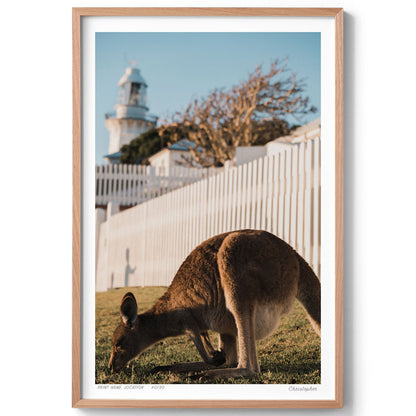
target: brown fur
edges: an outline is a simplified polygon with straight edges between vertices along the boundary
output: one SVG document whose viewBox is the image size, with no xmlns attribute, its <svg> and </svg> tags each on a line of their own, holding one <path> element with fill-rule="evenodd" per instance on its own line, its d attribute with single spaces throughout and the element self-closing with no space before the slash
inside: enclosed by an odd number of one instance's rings
<svg viewBox="0 0 416 416">
<path fill-rule="evenodd" d="M 257 356 L 255 340 L 268 335 L 276 329 L 281 314 L 289 311 L 296 296 L 304 307 L 316 331 L 320 334 L 320 282 L 310 267 L 288 244 L 268 232 L 253 230 L 241 230 L 215 236 L 196 247 L 184 261 L 166 292 L 151 309 L 137 316 L 137 305 L 133 294 L 127 293 L 120 304 L 122 323 L 116 330 L 113 337 L 113 349 L 109 364 L 110 368 L 119 371 L 127 362 L 158 341 L 167 337 L 188 334 L 195 344 L 204 362 L 200 363 L 186 363 L 157 368 L 157 370 L 186 371 L 210 370 L 204 373 L 204 378 L 232 377 L 260 372 Z M 208 329 L 220 333 L 220 350 L 216 352 L 209 341 Z M 224 363 L 238 368 L 215 368 Z"/>
</svg>

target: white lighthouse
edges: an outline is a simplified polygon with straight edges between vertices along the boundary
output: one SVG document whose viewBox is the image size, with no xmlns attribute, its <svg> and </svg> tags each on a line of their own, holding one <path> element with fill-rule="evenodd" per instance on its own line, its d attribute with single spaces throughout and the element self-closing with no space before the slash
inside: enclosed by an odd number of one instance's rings
<svg viewBox="0 0 416 416">
<path fill-rule="evenodd" d="M 105 156 L 110 163 L 118 163 L 120 155 L 120 148 L 124 145 L 130 143 L 131 140 L 155 126 L 157 121 L 157 117 L 148 115 L 148 108 L 146 104 L 147 85 L 138 68 L 128 67 L 118 83 L 119 91 L 118 100 L 115 106 L 115 115 L 106 115 L 105 125 L 109 131 L 109 142 L 108 155 Z"/>
</svg>

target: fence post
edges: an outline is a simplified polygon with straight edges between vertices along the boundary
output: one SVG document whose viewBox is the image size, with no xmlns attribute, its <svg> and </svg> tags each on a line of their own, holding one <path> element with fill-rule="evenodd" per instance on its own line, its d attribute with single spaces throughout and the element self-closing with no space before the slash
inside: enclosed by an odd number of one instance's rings
<svg viewBox="0 0 416 416">
<path fill-rule="evenodd" d="M 95 266 L 97 270 L 98 257 L 99 253 L 100 230 L 100 228 L 101 224 L 105 222 L 106 218 L 106 211 L 103 209 L 99 208 L 95 210 Z"/>
<path fill-rule="evenodd" d="M 114 201 L 110 201 L 107 205 L 107 218 L 109 218 L 114 215 L 120 211 L 119 207 L 119 203 L 118 203 Z"/>
</svg>

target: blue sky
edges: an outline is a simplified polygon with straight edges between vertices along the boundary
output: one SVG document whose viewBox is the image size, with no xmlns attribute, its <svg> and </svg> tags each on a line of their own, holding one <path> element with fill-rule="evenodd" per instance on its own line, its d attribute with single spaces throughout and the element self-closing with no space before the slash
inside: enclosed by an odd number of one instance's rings
<svg viewBox="0 0 416 416">
<path fill-rule="evenodd" d="M 300 78 L 304 78 L 306 83 L 306 94 L 311 98 L 312 104 L 318 108 L 318 112 L 304 118 L 305 123 L 320 116 L 321 85 L 320 74 L 321 70 L 320 61 L 320 33 L 217 33 L 173 33 L 96 33 L 96 164 L 104 163 L 103 155 L 107 154 L 108 146 L 108 132 L 104 124 L 104 113 L 113 112 L 117 97 L 117 84 L 130 61 L 135 61 L 148 85 L 147 101 L 149 112 L 163 118 L 172 113 L 186 107 L 193 98 L 206 96 L 215 88 L 229 88 L 247 78 L 257 65 L 262 65 L 266 71 L 273 60 L 287 58 L 289 67 Z"/>
</svg>

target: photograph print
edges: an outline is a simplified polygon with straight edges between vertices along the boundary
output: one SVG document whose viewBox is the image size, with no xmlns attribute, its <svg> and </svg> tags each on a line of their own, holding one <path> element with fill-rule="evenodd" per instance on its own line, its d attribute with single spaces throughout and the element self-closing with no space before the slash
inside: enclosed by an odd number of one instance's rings
<svg viewBox="0 0 416 416">
<path fill-rule="evenodd" d="M 95 384 L 105 385 L 235 384 L 308 386 L 311 390 L 321 383 L 321 237 L 321 128 L 321 33 L 312 32 L 96 32 L 95 37 Z"/>
</svg>

